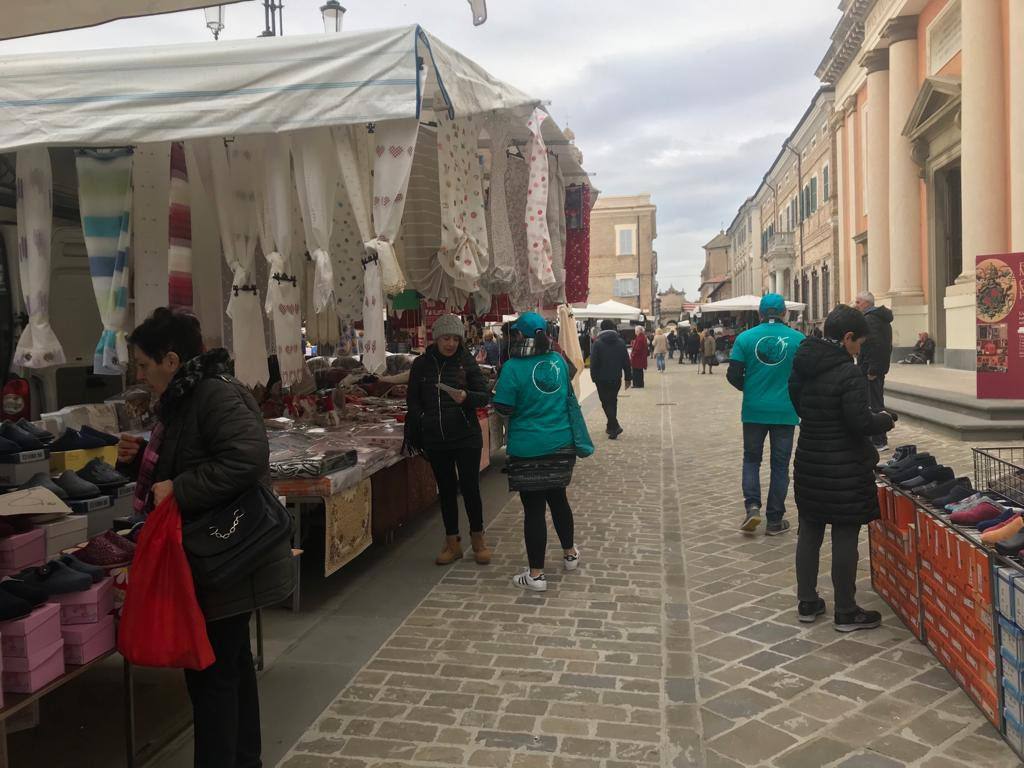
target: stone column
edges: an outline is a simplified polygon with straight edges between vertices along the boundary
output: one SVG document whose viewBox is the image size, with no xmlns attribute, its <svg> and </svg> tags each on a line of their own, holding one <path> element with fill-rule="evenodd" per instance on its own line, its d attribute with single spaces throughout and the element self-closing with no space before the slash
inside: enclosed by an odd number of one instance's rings
<svg viewBox="0 0 1024 768">
<path fill-rule="evenodd" d="M 1007 249 L 1008 211 L 1005 182 L 1007 170 L 1006 111 L 1001 4 L 996 2 L 966 2 L 961 4 L 963 52 L 962 97 L 962 186 L 963 208 L 963 264 L 958 283 L 973 282 L 976 255 L 1003 252 Z"/>
<path fill-rule="evenodd" d="M 847 191 L 845 187 L 846 176 L 844 143 L 846 134 L 844 114 L 840 106 L 830 122 L 833 145 L 832 159 L 833 176 L 832 183 L 834 187 L 833 191 L 837 221 L 837 251 L 834 255 L 834 263 L 840 291 L 833 293 L 833 300 L 839 302 L 844 300 L 844 284 L 849 278 L 849 246 L 847 230 L 846 209 Z"/>
<path fill-rule="evenodd" d="M 862 58 L 862 65 L 867 69 L 867 179 L 868 251 L 868 289 L 879 299 L 887 297 L 890 289 L 889 202 L 889 66 L 888 49 L 877 49 L 869 52 Z"/>
<path fill-rule="evenodd" d="M 856 103 L 856 96 L 850 96 L 844 104 L 845 116 L 846 149 L 845 164 L 846 177 L 843 192 L 849 230 L 846 235 L 845 248 L 847 254 L 849 269 L 849 277 L 848 294 L 843 298 L 848 302 L 852 302 L 860 289 L 861 281 L 861 267 L 854 238 L 860 231 L 860 221 L 858 217 L 858 188 L 856 183 L 858 156 L 858 143 Z"/>
<path fill-rule="evenodd" d="M 1009 107 L 1011 195 L 1011 249 L 1015 252 L 1024 252 L 1024 0 L 1009 0 L 1009 69 L 1010 77 L 1009 90 L 1010 98 Z"/>
</svg>

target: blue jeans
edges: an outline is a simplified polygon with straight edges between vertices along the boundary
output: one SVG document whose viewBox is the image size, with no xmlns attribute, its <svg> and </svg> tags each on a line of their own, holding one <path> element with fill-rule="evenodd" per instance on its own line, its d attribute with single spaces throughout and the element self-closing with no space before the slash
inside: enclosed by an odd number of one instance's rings
<svg viewBox="0 0 1024 768">
<path fill-rule="evenodd" d="M 666 362 L 664 353 L 660 353 L 655 356 L 657 366 L 657 370 L 664 372 L 666 369 Z"/>
<path fill-rule="evenodd" d="M 785 513 L 785 504 L 789 483 L 789 466 L 793 447 L 795 427 L 791 425 L 772 425 L 743 423 L 744 446 L 742 478 L 742 487 L 746 506 L 756 505 L 760 508 L 762 501 L 761 492 L 760 473 L 765 439 L 770 436 L 770 484 L 767 503 L 766 516 L 769 524 L 781 521 Z"/>
</svg>

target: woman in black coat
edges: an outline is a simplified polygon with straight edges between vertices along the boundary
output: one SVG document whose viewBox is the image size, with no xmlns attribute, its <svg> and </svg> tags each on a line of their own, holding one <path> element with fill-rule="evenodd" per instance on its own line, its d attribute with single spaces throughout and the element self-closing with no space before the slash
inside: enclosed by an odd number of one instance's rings
<svg viewBox="0 0 1024 768">
<path fill-rule="evenodd" d="M 261 412 L 248 390 L 231 376 L 233 366 L 225 349 L 204 352 L 199 322 L 194 316 L 160 307 L 129 336 L 138 377 L 158 399 L 158 421 L 148 442 L 125 434 L 118 445 L 119 466 L 137 473 L 135 512 L 144 516 L 169 495 L 174 495 L 184 523 L 231 502 L 257 483 L 269 484 L 269 449 Z M 214 590 L 195 587 L 216 661 L 204 671 L 184 670 L 194 716 L 194 763 L 197 768 L 254 768 L 260 765 L 261 743 L 258 691 L 250 645 L 249 624 L 252 610 L 284 601 L 294 589 L 295 571 L 289 542 L 284 541 L 253 574 Z"/>
<path fill-rule="evenodd" d="M 859 608 L 855 602 L 858 540 L 861 526 L 880 517 L 873 469 L 880 458 L 869 437 L 884 434 L 894 427 L 894 417 L 886 412 L 874 413 L 869 408 L 866 381 L 853 361 L 869 331 L 865 319 L 857 310 L 841 305 L 829 314 L 824 327 L 824 339 L 807 338 L 797 351 L 789 386 L 790 396 L 801 422 L 794 466 L 794 488 L 800 523 L 796 557 L 800 621 L 812 622 L 827 609 L 817 592 L 819 554 L 826 525 L 831 524 L 833 555 L 832 576 L 836 602 L 834 617 L 836 631 L 850 631 L 880 626 L 880 613 Z"/>
<path fill-rule="evenodd" d="M 464 325 L 456 315 L 443 315 L 433 325 L 434 342 L 411 366 L 407 396 L 407 439 L 412 447 L 423 450 L 430 462 L 438 486 L 441 510 L 446 534 L 445 544 L 435 560 L 438 565 L 449 565 L 463 556 L 459 527 L 458 494 L 461 490 L 470 524 L 472 547 L 476 562 L 482 565 L 490 563 L 491 553 L 484 539 L 482 500 L 479 484 L 482 443 L 482 434 L 476 410 L 489 404 L 490 395 L 479 366 L 464 344 Z"/>
</svg>

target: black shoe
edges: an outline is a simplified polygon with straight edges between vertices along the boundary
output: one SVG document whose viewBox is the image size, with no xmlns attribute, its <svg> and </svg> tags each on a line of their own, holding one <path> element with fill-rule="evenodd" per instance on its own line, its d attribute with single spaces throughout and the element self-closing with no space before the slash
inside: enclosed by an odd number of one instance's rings
<svg viewBox="0 0 1024 768">
<path fill-rule="evenodd" d="M 101 459 L 97 458 L 87 463 L 82 469 L 77 471 L 78 476 L 82 479 L 95 485 L 103 491 L 113 490 L 126 484 L 131 481 Z"/>
<path fill-rule="evenodd" d="M 20 490 L 38 487 L 45 488 L 55 494 L 63 501 L 69 501 L 68 493 L 60 486 L 55 483 L 47 472 L 41 472 L 34 475 L 26 482 L 17 488 Z"/>
<path fill-rule="evenodd" d="M 774 536 L 781 535 L 790 530 L 790 525 L 789 521 L 784 519 L 776 522 L 768 522 L 766 526 L 765 533 L 766 536 Z"/>
<path fill-rule="evenodd" d="M 14 579 L 25 582 L 47 592 L 49 596 L 87 590 L 92 586 L 93 581 L 90 575 L 72 569 L 58 561 L 52 561 L 42 566 L 29 568 L 13 576 Z"/>
<path fill-rule="evenodd" d="M 938 499 L 934 500 L 934 505 L 942 510 L 948 505 L 956 504 L 972 496 L 976 491 L 969 485 L 967 486 L 957 486 L 945 496 Z"/>
<path fill-rule="evenodd" d="M 44 444 L 34 436 L 22 429 L 12 422 L 3 422 L 0 426 L 0 436 L 17 444 L 22 451 L 40 450 L 44 448 Z"/>
<path fill-rule="evenodd" d="M 35 585 L 13 579 L 10 579 L 0 582 L 0 590 L 28 602 L 32 608 L 36 608 L 48 601 L 49 595 L 45 590 L 41 589 Z"/>
<path fill-rule="evenodd" d="M 0 436 L 0 455 L 6 455 L 18 453 L 22 451 L 21 447 L 15 442 Z"/>
<path fill-rule="evenodd" d="M 836 631 L 843 632 L 850 632 L 876 628 L 881 625 L 881 614 L 876 611 L 869 611 L 858 607 L 854 612 L 842 614 L 836 613 L 834 619 L 834 627 Z"/>
<path fill-rule="evenodd" d="M 67 470 L 60 477 L 56 479 L 55 483 L 65 490 L 70 500 L 82 500 L 95 498 L 101 495 L 100 489 L 96 485 L 81 478 L 73 470 Z"/>
<path fill-rule="evenodd" d="M 72 555 L 63 555 L 58 558 L 61 563 L 75 571 L 88 575 L 92 579 L 93 583 L 97 583 L 105 578 L 107 574 L 106 568 L 101 567 L 84 563 Z"/>
<path fill-rule="evenodd" d="M 815 601 L 800 601 L 798 604 L 798 615 L 799 621 L 806 623 L 811 623 L 815 621 L 818 616 L 823 615 L 826 611 L 826 604 L 823 599 L 819 598 Z"/>
<path fill-rule="evenodd" d="M 608 435 L 609 439 L 615 440 L 619 436 L 625 431 L 619 426 L 609 432 Z"/>
<path fill-rule="evenodd" d="M 745 533 L 754 533 L 761 522 L 761 511 L 759 506 L 752 504 L 746 507 L 746 516 L 744 521 L 741 525 L 740 530 Z"/>
<path fill-rule="evenodd" d="M 929 456 L 926 458 L 916 457 L 916 462 L 912 463 L 908 466 L 901 469 L 886 473 L 889 479 L 892 483 L 897 484 L 911 480 L 919 476 L 924 469 L 938 465 L 934 457 Z"/>
<path fill-rule="evenodd" d="M 10 592 L 5 590 L 0 590 L 0 621 L 7 621 L 22 618 L 29 615 L 33 609 L 32 604 L 25 600 L 16 596 Z"/>
<path fill-rule="evenodd" d="M 880 471 L 889 478 L 906 473 L 907 471 L 914 470 L 915 475 L 920 468 L 927 466 L 934 466 L 937 462 L 929 453 L 920 453 L 909 456 L 890 466 L 886 466 Z"/>
<path fill-rule="evenodd" d="M 937 465 L 932 467 L 927 467 L 921 470 L 917 476 L 900 483 L 898 483 L 902 489 L 915 491 L 933 482 L 943 482 L 955 479 L 955 474 L 952 468 Z"/>
<path fill-rule="evenodd" d="M 117 446 L 119 442 L 119 437 L 95 429 L 90 426 L 86 425 L 81 428 L 80 432 L 82 436 L 101 442 L 104 446 Z"/>
<path fill-rule="evenodd" d="M 66 428 L 64 433 L 49 445 L 50 450 L 58 452 L 64 451 L 90 449 L 106 447 L 107 443 L 97 437 L 70 428 Z"/>
<path fill-rule="evenodd" d="M 880 470 L 886 467 L 892 466 L 917 453 L 916 445 L 903 445 L 895 448 L 892 455 L 887 461 L 879 463 L 876 468 Z"/>
<path fill-rule="evenodd" d="M 55 436 L 47 430 L 37 426 L 23 418 L 16 423 L 19 428 L 31 435 L 43 443 L 48 443 L 55 439 Z"/>
<path fill-rule="evenodd" d="M 964 487 L 971 488 L 971 480 L 966 477 L 962 477 L 936 483 L 932 488 L 923 488 L 919 490 L 919 495 L 931 501 L 947 496 L 956 488 Z"/>
</svg>

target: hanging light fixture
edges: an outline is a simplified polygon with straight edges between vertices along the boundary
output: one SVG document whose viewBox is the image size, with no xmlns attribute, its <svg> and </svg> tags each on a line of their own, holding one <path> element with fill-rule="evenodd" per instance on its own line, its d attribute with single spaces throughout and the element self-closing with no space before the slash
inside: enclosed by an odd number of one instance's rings
<svg viewBox="0 0 1024 768">
<path fill-rule="evenodd" d="M 324 26 L 325 33 L 340 33 L 342 29 L 343 18 L 346 11 L 345 7 L 341 6 L 338 0 L 327 0 L 325 4 L 320 7 Z"/>
<path fill-rule="evenodd" d="M 219 34 L 225 27 L 224 21 L 226 12 L 224 6 L 213 6 L 204 8 L 207 28 L 213 33 L 215 40 L 219 39 Z"/>
</svg>

